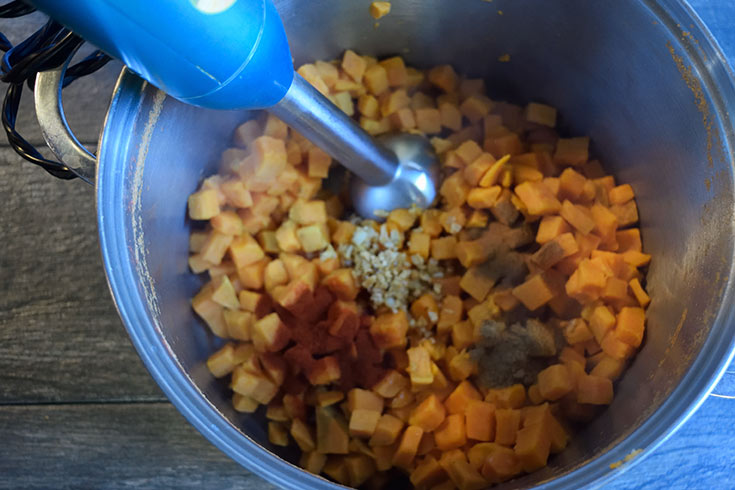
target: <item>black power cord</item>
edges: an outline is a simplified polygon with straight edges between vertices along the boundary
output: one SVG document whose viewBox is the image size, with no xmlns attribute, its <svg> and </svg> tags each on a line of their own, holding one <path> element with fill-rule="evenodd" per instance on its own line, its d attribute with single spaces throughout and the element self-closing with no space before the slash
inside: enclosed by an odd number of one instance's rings
<svg viewBox="0 0 735 490">
<path fill-rule="evenodd" d="M 36 74 L 62 65 L 85 42 L 80 37 L 53 20 L 49 20 L 44 26 L 24 41 L 14 46 L 0 32 L 0 49 L 5 53 L 0 64 L 0 80 L 9 84 L 3 103 L 1 116 L 2 124 L 11 147 L 23 158 L 41 167 L 56 177 L 67 180 L 77 178 L 77 174 L 63 163 L 47 159 L 31 144 L 19 134 L 15 127 L 24 83 L 33 91 Z M 84 59 L 68 68 L 64 76 L 63 87 L 67 86 L 78 78 L 94 72 L 106 64 L 111 58 L 100 51 L 95 51 Z M 19 0 L 14 0 L 0 7 L 0 18 L 14 18 L 32 13 L 36 9 Z"/>
</svg>

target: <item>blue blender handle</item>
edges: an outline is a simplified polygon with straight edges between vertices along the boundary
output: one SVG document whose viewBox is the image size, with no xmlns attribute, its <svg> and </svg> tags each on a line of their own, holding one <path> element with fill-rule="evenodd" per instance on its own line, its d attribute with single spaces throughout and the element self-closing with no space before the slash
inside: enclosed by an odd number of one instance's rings
<svg viewBox="0 0 735 490">
<path fill-rule="evenodd" d="M 110 55 L 121 60 L 140 76 L 179 100 L 195 105 L 215 109 L 259 109 L 273 106 L 282 99 L 294 80 L 294 70 L 286 36 L 280 17 L 270 0 L 29 0 L 33 5 Z"/>
</svg>

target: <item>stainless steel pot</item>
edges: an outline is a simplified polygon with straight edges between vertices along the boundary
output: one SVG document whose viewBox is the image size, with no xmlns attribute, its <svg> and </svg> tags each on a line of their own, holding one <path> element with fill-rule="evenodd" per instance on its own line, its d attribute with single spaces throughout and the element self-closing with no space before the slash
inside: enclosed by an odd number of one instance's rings
<svg viewBox="0 0 735 490">
<path fill-rule="evenodd" d="M 638 198 L 645 249 L 654 256 L 648 279 L 652 301 L 645 344 L 618 386 L 613 404 L 574 438 L 570 447 L 539 472 L 505 484 L 502 488 L 570 488 L 603 483 L 630 465 L 614 470 L 609 466 L 637 450 L 651 451 L 692 414 L 732 360 L 735 344 L 732 274 L 734 245 L 733 107 L 735 96 L 732 74 L 711 36 L 684 2 L 676 0 L 642 1 L 573 0 L 512 2 L 471 0 L 401 0 L 377 27 L 367 13 L 367 5 L 342 0 L 276 1 L 287 29 L 296 63 L 336 57 L 347 47 L 378 56 L 399 53 L 417 67 L 449 62 L 466 75 L 485 77 L 492 97 L 519 102 L 532 100 L 551 103 L 561 109 L 563 129 L 574 135 L 591 134 L 595 153 L 621 181 L 633 184 Z M 214 112 L 183 105 L 163 94 L 128 71 L 121 72 L 100 140 L 96 180 L 100 238 L 108 280 L 121 316 L 143 361 L 171 401 L 210 441 L 248 469 L 287 489 L 336 487 L 287 463 L 295 456 L 270 446 L 262 419 L 233 411 L 225 382 L 212 379 L 203 362 L 219 344 L 193 315 L 188 303 L 201 281 L 188 272 L 186 199 L 205 175 L 212 174 L 235 126 L 250 115 L 240 112 Z M 95 159 L 75 142 L 58 111 L 58 72 L 39 76 L 36 104 L 50 145 L 68 164 L 94 172 Z M 510 62 L 498 61 L 506 53 Z"/>
</svg>

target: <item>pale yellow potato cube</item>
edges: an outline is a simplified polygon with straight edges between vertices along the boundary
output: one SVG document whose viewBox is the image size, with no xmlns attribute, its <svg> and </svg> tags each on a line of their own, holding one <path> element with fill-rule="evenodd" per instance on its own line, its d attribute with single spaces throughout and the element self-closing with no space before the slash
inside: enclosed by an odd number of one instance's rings
<svg viewBox="0 0 735 490">
<path fill-rule="evenodd" d="M 202 190 L 194 193 L 189 196 L 188 201 L 189 217 L 194 220 L 207 220 L 212 218 L 220 213 L 220 206 L 218 194 L 218 191 L 214 189 L 210 189 L 206 190 Z"/>
</svg>

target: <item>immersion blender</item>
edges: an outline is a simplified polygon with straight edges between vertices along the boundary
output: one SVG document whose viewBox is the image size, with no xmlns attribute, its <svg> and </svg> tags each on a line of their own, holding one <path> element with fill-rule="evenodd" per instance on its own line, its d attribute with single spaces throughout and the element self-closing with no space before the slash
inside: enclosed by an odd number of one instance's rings
<svg viewBox="0 0 735 490">
<path fill-rule="evenodd" d="M 359 177 L 352 180 L 352 198 L 355 211 L 363 217 L 375 218 L 374 211 L 385 211 L 417 205 L 424 208 L 432 204 L 436 195 L 438 163 L 432 147 L 424 137 L 410 134 L 396 134 L 382 137 L 378 143 L 348 116 L 295 72 L 283 24 L 271 0 L 28 0 L 31 4 L 112 56 L 119 59 L 140 76 L 178 100 L 199 106 L 216 109 L 266 109 L 317 145 Z"/>
</svg>

